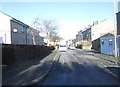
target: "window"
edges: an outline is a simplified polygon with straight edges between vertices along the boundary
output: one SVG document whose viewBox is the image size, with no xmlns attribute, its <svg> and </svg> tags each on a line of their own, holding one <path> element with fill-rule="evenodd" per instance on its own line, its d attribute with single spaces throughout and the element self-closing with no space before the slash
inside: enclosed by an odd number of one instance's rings
<svg viewBox="0 0 120 87">
<path fill-rule="evenodd" d="M 16 33 L 19 31 L 17 29 L 13 29 L 13 32 Z"/>
<path fill-rule="evenodd" d="M 101 41 L 102 45 L 104 45 L 104 40 Z"/>
<path fill-rule="evenodd" d="M 24 33 L 24 29 L 25 29 L 23 25 L 22 30 L 21 32 Z"/>
<path fill-rule="evenodd" d="M 113 45 L 113 42 L 110 38 L 109 41 L 109 45 Z"/>
<path fill-rule="evenodd" d="M 60 47 L 66 47 L 66 45 L 60 45 Z"/>
</svg>

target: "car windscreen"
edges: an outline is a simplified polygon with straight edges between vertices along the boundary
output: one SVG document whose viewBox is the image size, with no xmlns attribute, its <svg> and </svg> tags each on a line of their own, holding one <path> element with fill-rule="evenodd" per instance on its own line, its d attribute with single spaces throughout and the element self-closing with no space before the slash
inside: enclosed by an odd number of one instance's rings
<svg viewBox="0 0 120 87">
<path fill-rule="evenodd" d="M 60 47 L 66 47 L 66 45 L 60 45 Z"/>
</svg>

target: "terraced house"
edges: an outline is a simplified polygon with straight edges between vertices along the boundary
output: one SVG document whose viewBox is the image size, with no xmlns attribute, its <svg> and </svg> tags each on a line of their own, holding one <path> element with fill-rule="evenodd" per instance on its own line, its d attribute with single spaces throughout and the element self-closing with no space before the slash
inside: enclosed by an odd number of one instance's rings
<svg viewBox="0 0 120 87">
<path fill-rule="evenodd" d="M 6 14 L 2 12 L 0 12 L 0 36 L 1 38 L 0 43 L 9 44 L 34 44 L 33 41 L 33 36 L 31 30 L 31 29 L 37 32 L 38 32 L 36 36 L 34 37 L 35 39 L 36 45 L 41 45 L 45 42 L 43 42 L 43 36 L 42 38 L 39 34 L 39 31 L 35 30 L 26 24 Z"/>
<path fill-rule="evenodd" d="M 106 19 L 104 20 L 99 22 L 97 21 L 93 22 L 93 25 L 89 26 L 83 31 L 82 32 L 82 37 L 81 40 L 82 38 L 81 42 L 82 40 L 82 45 L 83 49 L 95 49 L 95 50 L 100 52 L 100 38 L 104 35 L 108 33 L 114 33 L 114 22 L 110 19 Z"/>
</svg>

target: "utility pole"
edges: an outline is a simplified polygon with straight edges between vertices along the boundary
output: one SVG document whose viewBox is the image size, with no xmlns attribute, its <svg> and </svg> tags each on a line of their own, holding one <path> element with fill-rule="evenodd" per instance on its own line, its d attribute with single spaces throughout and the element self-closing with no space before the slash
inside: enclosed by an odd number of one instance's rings
<svg viewBox="0 0 120 87">
<path fill-rule="evenodd" d="M 117 26 L 116 19 L 116 0 L 114 0 L 114 40 L 115 44 L 114 42 L 115 46 L 115 57 L 117 57 L 117 31 L 116 24 Z"/>
</svg>

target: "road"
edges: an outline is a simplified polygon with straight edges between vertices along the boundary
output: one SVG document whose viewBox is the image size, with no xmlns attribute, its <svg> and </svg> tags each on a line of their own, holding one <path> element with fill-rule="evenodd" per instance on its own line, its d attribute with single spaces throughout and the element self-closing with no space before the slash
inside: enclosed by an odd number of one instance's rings
<svg viewBox="0 0 120 87">
<path fill-rule="evenodd" d="M 107 71 L 106 72 L 106 68 L 116 68 L 116 70 L 113 71 L 116 72 L 117 72 L 117 67 L 118 69 L 117 65 L 109 61 L 104 60 L 96 57 L 92 55 L 92 52 L 86 51 L 84 51 L 76 49 L 77 50 L 67 50 L 67 52 L 60 52 L 59 51 L 58 56 L 55 60 L 51 70 L 50 71 L 47 76 L 46 79 L 44 79 L 42 83 L 38 83 L 38 86 L 39 87 L 39 85 L 118 85 L 118 80 L 117 76 L 115 76 L 111 74 Z"/>
</svg>

